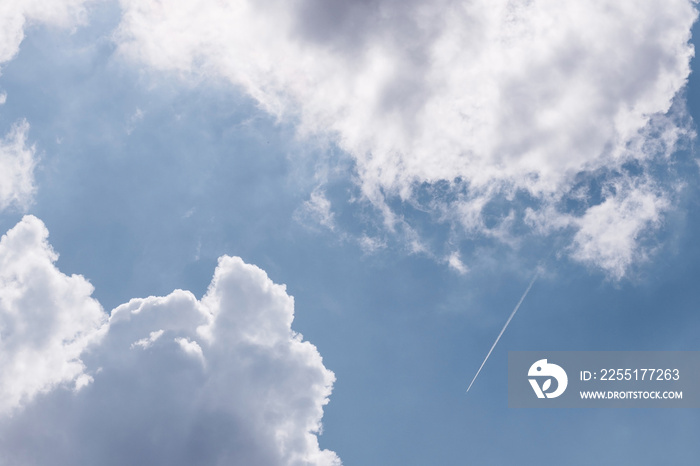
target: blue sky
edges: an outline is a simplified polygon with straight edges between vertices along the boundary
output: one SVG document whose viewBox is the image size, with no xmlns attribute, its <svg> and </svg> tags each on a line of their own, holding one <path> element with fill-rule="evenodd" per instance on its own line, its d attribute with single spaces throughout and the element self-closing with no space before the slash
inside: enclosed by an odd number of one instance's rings
<svg viewBox="0 0 700 466">
<path fill-rule="evenodd" d="M 517 410 L 507 408 L 506 353 L 518 350 L 697 350 L 700 207 L 694 137 L 700 94 L 689 47 L 696 6 L 688 1 L 610 2 L 573 6 L 542 0 L 518 8 L 507 2 L 396 2 L 389 0 L 366 2 L 219 3 L 155 2 L 70 1 L 54 3 L 21 2 L 0 12 L 7 34 L 0 34 L 0 136 L 26 121 L 26 143 L 0 144 L 0 169 L 13 174 L 22 153 L 36 164 L 24 186 L 0 175 L 0 230 L 7 233 L 0 248 L 0 365 L 0 464 L 290 464 L 401 465 L 456 464 L 698 464 L 700 419 L 694 410 Z M 469 394 L 464 390 L 538 267 L 541 274 Z"/>
</svg>

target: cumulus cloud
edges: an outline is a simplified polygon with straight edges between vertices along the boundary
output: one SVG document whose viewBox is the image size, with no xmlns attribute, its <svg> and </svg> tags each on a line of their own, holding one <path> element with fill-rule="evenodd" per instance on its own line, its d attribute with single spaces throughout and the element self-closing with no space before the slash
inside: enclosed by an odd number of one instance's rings
<svg viewBox="0 0 700 466">
<path fill-rule="evenodd" d="M 91 297 L 93 287 L 80 275 L 66 276 L 53 265 L 58 257 L 47 241 L 48 231 L 40 220 L 32 216 L 26 216 L 19 224 L 5 234 L 0 242 L 0 416 L 11 414 L 14 410 L 31 401 L 39 394 L 47 392 L 59 385 L 82 387 L 91 380 L 80 357 L 89 345 L 99 340 L 107 318 L 98 302 Z"/>
<path fill-rule="evenodd" d="M 154 464 L 341 465 L 335 452 L 320 449 L 318 442 L 322 416 L 335 376 L 325 367 L 316 348 L 291 329 L 295 304 L 282 285 L 274 284 L 262 270 L 235 257 L 221 257 L 206 295 L 199 301 L 188 291 L 177 290 L 167 296 L 132 300 L 114 309 L 109 319 L 91 295 L 92 287 L 82 276 L 65 276 L 54 266 L 57 256 L 46 240 L 48 232 L 40 220 L 28 215 L 0 240 L 0 456 L 3 464 L 60 464 L 95 465 Z"/>
<path fill-rule="evenodd" d="M 241 87 L 271 113 L 297 121 L 301 134 L 326 134 L 354 158 L 362 194 L 384 214 L 389 227 L 402 218 L 388 206 L 388 200 L 416 202 L 418 188 L 448 182 L 448 195 L 424 202 L 422 207 L 454 213 L 450 219 L 467 232 L 507 238 L 508 229 L 519 217 L 504 215 L 496 225 L 484 221 L 484 210 L 495 198 L 511 201 L 519 195 L 530 200 L 530 207 L 548 213 L 554 223 L 571 215 L 561 201 L 571 195 L 580 173 L 616 172 L 627 163 L 639 164 L 642 170 L 673 152 L 679 140 L 691 134 L 682 121 L 682 105 L 671 106 L 674 98 L 687 80 L 693 49 L 688 43 L 696 12 L 691 0 L 561 2 L 553 0 L 396 1 L 392 0 L 333 2 L 316 0 L 224 2 L 209 0 L 194 4 L 181 0 L 120 0 L 125 13 L 118 34 L 122 52 L 158 68 L 190 76 L 224 78 Z M 615 274 L 630 255 L 625 251 L 638 248 L 636 227 L 619 240 L 623 252 L 616 259 L 608 248 L 609 238 L 588 227 L 572 244 L 573 257 L 591 261 Z M 611 188 L 603 201 L 611 209 L 626 207 Z M 597 216 L 580 211 L 572 229 Z M 599 250 L 600 254 L 587 254 L 582 243 Z M 641 219 L 642 229 L 657 224 Z M 656 203 L 660 214 L 669 204 Z"/>
</svg>

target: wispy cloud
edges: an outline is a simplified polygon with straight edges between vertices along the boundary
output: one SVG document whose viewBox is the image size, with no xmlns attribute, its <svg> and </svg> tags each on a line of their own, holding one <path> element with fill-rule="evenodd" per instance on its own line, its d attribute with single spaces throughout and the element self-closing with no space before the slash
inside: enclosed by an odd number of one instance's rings
<svg viewBox="0 0 700 466">
<path fill-rule="evenodd" d="M 50 2 L 22 1 L 5 2 L 0 9 L 0 66 L 14 58 L 18 52 L 24 36 L 24 29 L 30 24 L 47 24 L 63 27 L 72 27 L 85 21 L 86 17 L 85 5 L 93 0 L 58 0 Z M 25 120 L 15 123 L 7 134 L 0 141 L 0 210 L 12 206 L 25 210 L 32 202 L 35 189 L 34 180 L 34 171 L 36 164 L 34 147 L 26 143 L 30 124 Z M 6 104 L 7 93 L 3 91 L 0 95 L 0 105 Z"/>
<path fill-rule="evenodd" d="M 9 2 L 5 2 L 0 13 L 0 64 L 10 60 L 18 53 L 20 44 L 24 38 L 24 30 L 27 25 L 40 23 L 53 25 L 61 27 L 73 27 L 86 21 L 87 17 L 86 5 L 95 2 L 95 0 L 58 0 L 47 2 L 24 0 Z"/>
<path fill-rule="evenodd" d="M 23 210 L 32 203 L 35 190 L 34 170 L 37 162 L 35 155 L 35 148 L 27 143 L 27 137 L 29 130 L 29 125 L 25 120 L 14 125 L 6 136 L 0 140 L 0 210 L 13 206 Z"/>
<path fill-rule="evenodd" d="M 317 187 L 310 195 L 309 199 L 305 201 L 296 214 L 297 220 L 304 225 L 311 226 L 319 225 L 333 231 L 336 229 L 334 214 L 331 209 L 331 203 L 326 196 L 324 191 Z"/>
<path fill-rule="evenodd" d="M 465 265 L 462 261 L 459 253 L 455 251 L 449 255 L 446 259 L 447 262 L 450 267 L 459 273 L 463 275 L 467 273 L 469 268 Z"/>
</svg>

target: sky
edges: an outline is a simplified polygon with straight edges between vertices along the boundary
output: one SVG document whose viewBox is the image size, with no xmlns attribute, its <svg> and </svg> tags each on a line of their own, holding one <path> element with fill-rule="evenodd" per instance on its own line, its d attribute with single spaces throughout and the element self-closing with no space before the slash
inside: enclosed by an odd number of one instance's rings
<svg viewBox="0 0 700 466">
<path fill-rule="evenodd" d="M 700 163 L 695 151 L 700 92 L 694 55 L 697 9 L 693 0 L 499 1 L 354 0 L 350 1 L 19 0 L 0 4 L 0 388 L 0 465 L 263 465 L 698 464 L 700 417 L 691 409 L 511 409 L 507 401 L 507 351 L 700 350 L 700 288 Z M 465 390 L 509 315 L 536 273 L 536 281 L 468 394 Z"/>
</svg>

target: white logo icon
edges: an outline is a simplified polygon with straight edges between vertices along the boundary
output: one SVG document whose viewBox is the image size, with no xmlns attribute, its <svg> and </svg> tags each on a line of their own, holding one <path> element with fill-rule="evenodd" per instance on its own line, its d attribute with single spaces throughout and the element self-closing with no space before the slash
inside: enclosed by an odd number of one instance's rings
<svg viewBox="0 0 700 466">
<path fill-rule="evenodd" d="M 566 373 L 559 365 L 548 363 L 546 359 L 542 359 L 535 362 L 530 368 L 528 372 L 528 376 L 542 378 L 547 377 L 541 387 L 536 378 L 528 378 L 529 381 L 538 398 L 555 398 L 561 395 L 565 390 L 568 384 L 568 378 Z M 556 380 L 557 384 L 555 390 L 551 392 L 546 392 L 551 388 L 552 377 Z"/>
</svg>

